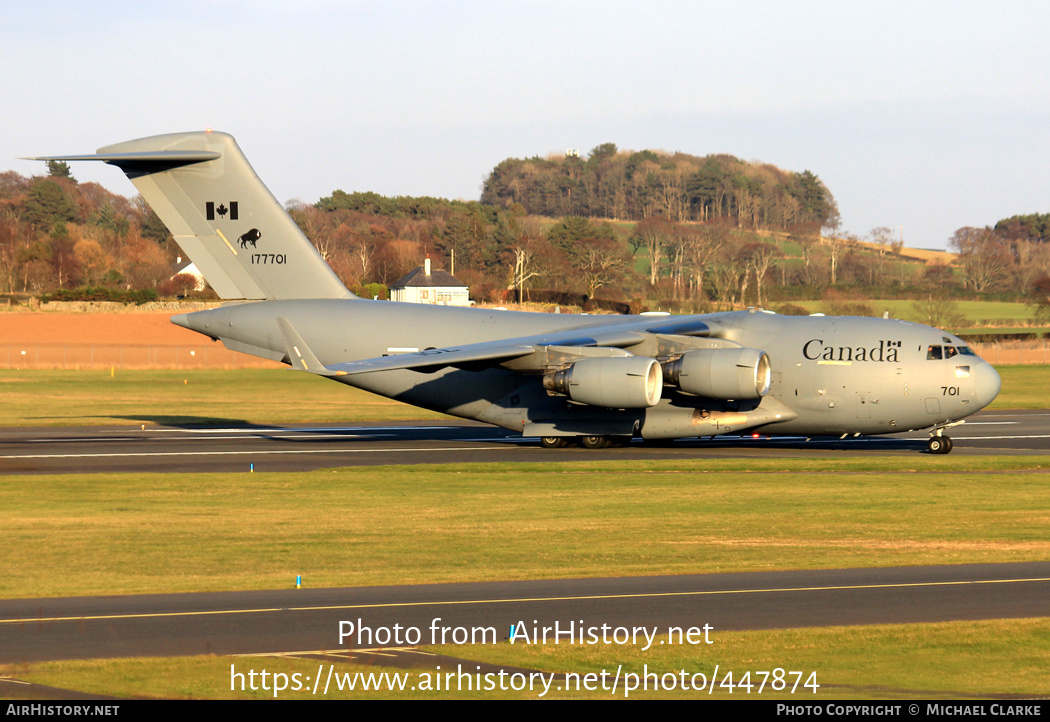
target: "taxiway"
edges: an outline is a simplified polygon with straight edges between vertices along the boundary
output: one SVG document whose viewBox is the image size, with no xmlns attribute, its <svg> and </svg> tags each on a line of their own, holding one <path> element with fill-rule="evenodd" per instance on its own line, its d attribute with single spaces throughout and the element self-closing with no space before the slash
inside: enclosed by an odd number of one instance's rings
<svg viewBox="0 0 1050 722">
<path fill-rule="evenodd" d="M 512 623 L 531 631 L 559 623 L 561 629 L 598 627 L 658 629 L 663 640 L 672 627 L 701 629 L 707 624 L 715 638 L 720 631 L 862 624 L 913 623 L 1047 616 L 1050 612 L 1050 562 L 1028 563 L 802 571 L 402 586 L 0 601 L 0 663 L 23 663 L 55 659 L 216 654 L 295 654 L 309 650 L 350 651 L 361 647 L 408 646 L 378 642 L 381 629 L 419 629 L 421 645 L 452 640 L 455 629 L 491 628 L 494 636 L 485 641 L 507 640 Z M 339 638 L 341 620 L 370 629 L 368 637 Z"/>
</svg>

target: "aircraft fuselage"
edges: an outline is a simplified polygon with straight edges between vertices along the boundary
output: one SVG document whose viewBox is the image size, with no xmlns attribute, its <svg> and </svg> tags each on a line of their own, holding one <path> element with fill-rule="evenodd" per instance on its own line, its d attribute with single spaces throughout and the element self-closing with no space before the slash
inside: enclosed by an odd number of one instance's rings
<svg viewBox="0 0 1050 722">
<path fill-rule="evenodd" d="M 702 320 L 717 328 L 717 339 L 767 352 L 772 367 L 769 393 L 757 400 L 706 399 L 666 386 L 659 404 L 645 409 L 602 409 L 580 404 L 544 390 L 540 376 L 497 367 L 381 371 L 337 377 L 339 381 L 411 404 L 536 435 L 585 434 L 675 438 L 761 429 L 768 433 L 817 435 L 884 434 L 933 427 L 966 417 L 990 403 L 999 390 L 999 375 L 955 336 L 926 326 L 890 319 L 820 316 L 792 317 L 755 310 L 679 318 Z M 176 317 L 175 322 L 225 342 L 229 348 L 279 360 L 287 355 L 276 317 L 288 318 L 323 364 L 525 337 L 579 328 L 582 334 L 601 326 L 622 324 L 625 317 L 562 315 L 420 305 L 378 301 L 336 299 L 273 301 L 238 304 Z"/>
</svg>

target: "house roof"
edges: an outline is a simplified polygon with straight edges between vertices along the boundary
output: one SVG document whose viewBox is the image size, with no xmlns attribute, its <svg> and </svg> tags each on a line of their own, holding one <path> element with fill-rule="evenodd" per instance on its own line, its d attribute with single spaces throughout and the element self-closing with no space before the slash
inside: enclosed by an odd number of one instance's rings
<svg viewBox="0 0 1050 722">
<path fill-rule="evenodd" d="M 174 277 L 175 275 L 184 274 L 192 275 L 196 277 L 202 277 L 202 275 L 195 263 L 188 261 L 180 261 L 169 266 L 169 271 L 170 277 Z"/>
<path fill-rule="evenodd" d="M 465 284 L 444 270 L 432 270 L 431 274 L 427 275 L 423 266 L 419 266 L 390 285 L 390 289 L 413 287 L 467 287 Z"/>
</svg>

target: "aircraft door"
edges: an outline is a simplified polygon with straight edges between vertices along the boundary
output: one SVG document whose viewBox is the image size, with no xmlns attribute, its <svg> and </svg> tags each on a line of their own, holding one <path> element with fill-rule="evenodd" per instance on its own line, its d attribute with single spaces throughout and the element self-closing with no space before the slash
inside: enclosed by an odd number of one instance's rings
<svg viewBox="0 0 1050 722">
<path fill-rule="evenodd" d="M 873 397 L 871 392 L 865 391 L 856 393 L 856 417 L 858 420 L 867 421 L 871 419 L 872 415 L 872 406 L 876 401 Z"/>
</svg>

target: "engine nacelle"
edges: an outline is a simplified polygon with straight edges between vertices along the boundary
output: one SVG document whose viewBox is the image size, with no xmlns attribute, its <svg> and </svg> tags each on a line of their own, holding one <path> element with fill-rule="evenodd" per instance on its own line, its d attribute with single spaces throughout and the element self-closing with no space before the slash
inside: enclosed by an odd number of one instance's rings
<svg viewBox="0 0 1050 722">
<path fill-rule="evenodd" d="M 663 383 L 659 362 L 652 358 L 639 356 L 590 358 L 577 361 L 567 368 L 545 375 L 544 387 L 551 391 L 569 396 L 574 401 L 585 404 L 609 408 L 643 408 L 655 406 L 660 401 Z"/>
<path fill-rule="evenodd" d="M 663 365 L 663 377 L 666 382 L 677 386 L 684 392 L 709 398 L 728 400 L 757 399 L 769 392 L 771 380 L 771 366 L 767 353 L 756 349 L 740 348 L 698 349 L 686 352 L 676 359 Z"/>
</svg>

